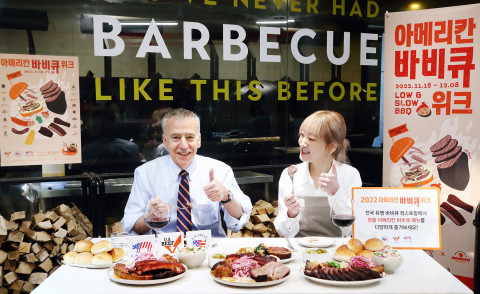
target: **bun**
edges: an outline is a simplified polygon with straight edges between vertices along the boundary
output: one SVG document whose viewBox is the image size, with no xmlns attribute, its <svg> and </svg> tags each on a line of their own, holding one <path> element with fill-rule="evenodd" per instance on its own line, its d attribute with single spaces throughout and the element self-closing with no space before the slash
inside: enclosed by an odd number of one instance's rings
<svg viewBox="0 0 480 294">
<path fill-rule="evenodd" d="M 112 244 L 109 242 L 111 241 L 103 240 L 93 244 L 93 246 L 91 248 L 91 253 L 96 254 L 102 252 L 107 252 L 112 250 Z"/>
<path fill-rule="evenodd" d="M 415 142 L 412 138 L 408 137 L 404 137 L 394 142 L 394 143 L 390 150 L 390 159 L 395 163 L 399 161 L 414 144 Z"/>
<path fill-rule="evenodd" d="M 364 249 L 363 243 L 359 240 L 355 238 L 351 238 L 347 243 L 347 248 L 351 250 L 356 254 L 359 252 Z"/>
<path fill-rule="evenodd" d="M 123 249 L 121 248 L 113 248 L 112 250 L 108 252 L 112 257 L 112 262 L 116 262 L 120 260 L 124 257 L 125 254 Z"/>
<path fill-rule="evenodd" d="M 383 249 L 384 248 L 384 244 L 382 240 L 377 238 L 371 238 L 365 242 L 365 249 L 367 249 L 373 251 L 378 251 Z"/>
<path fill-rule="evenodd" d="M 82 252 L 77 254 L 76 254 L 74 262 L 75 264 L 86 265 L 90 265 L 93 258 L 93 255 L 89 252 Z"/>
<path fill-rule="evenodd" d="M 339 260 L 340 261 L 349 262 L 351 258 L 356 256 L 355 252 L 354 252 L 347 247 L 346 245 L 341 245 L 343 246 L 338 247 L 335 254 L 335 259 Z"/>
<path fill-rule="evenodd" d="M 367 258 L 372 258 L 373 252 L 371 250 L 365 249 L 363 250 L 358 253 L 357 252 L 357 256 L 363 256 Z"/>
<path fill-rule="evenodd" d="M 90 252 L 92 247 L 95 244 L 89 240 L 81 240 L 76 243 L 74 247 L 74 251 L 79 252 Z"/>
<path fill-rule="evenodd" d="M 74 264 L 75 260 L 75 258 L 78 253 L 74 251 L 71 251 L 67 253 L 63 256 L 64 263 L 67 264 Z"/>
<path fill-rule="evenodd" d="M 113 260 L 111 255 L 109 253 L 105 252 L 101 252 L 99 253 L 94 255 L 91 262 L 92 265 L 107 265 L 112 264 Z"/>
</svg>

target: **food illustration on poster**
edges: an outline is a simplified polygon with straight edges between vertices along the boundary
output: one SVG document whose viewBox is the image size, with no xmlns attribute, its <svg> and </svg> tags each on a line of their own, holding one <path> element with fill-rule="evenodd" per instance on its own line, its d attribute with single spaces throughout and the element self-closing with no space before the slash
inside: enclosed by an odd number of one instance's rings
<svg viewBox="0 0 480 294">
<path fill-rule="evenodd" d="M 79 147 L 81 142 L 79 126 L 74 121 L 80 121 L 78 105 L 79 100 L 78 77 L 78 59 L 74 57 L 14 55 L 8 54 L 0 54 L 0 63 L 3 75 L 1 77 L 2 90 L 0 96 L 3 110 L 1 114 L 2 138 L 1 146 L 2 154 L 1 166 L 22 165 L 74 163 L 82 162 Z"/>
</svg>

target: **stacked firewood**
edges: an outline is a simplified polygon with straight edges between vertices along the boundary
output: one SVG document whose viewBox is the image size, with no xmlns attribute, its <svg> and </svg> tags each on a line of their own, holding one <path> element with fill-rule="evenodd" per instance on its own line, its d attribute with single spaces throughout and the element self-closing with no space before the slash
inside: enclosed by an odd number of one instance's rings
<svg viewBox="0 0 480 294">
<path fill-rule="evenodd" d="M 0 216 L 0 278 L 2 282 L 0 289 L 0 294 L 7 293 L 29 293 L 39 284 L 43 281 L 61 265 L 61 256 L 74 248 L 75 242 L 92 236 L 92 224 L 84 214 L 73 204 L 72 208 L 63 204 L 48 212 L 40 212 L 27 219 L 24 211 L 12 213 L 9 221 Z"/>
<path fill-rule="evenodd" d="M 273 223 L 275 219 L 278 214 L 278 203 L 276 200 L 271 203 L 263 200 L 258 200 L 253 206 L 249 222 L 243 229 L 235 233 L 228 230 L 227 235 L 229 237 L 279 237 Z"/>
</svg>

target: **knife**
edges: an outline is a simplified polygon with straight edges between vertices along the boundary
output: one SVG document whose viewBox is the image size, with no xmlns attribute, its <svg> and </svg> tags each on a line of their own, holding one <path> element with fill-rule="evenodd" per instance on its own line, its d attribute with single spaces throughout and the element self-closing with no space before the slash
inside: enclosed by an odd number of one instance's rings
<svg viewBox="0 0 480 294">
<path fill-rule="evenodd" d="M 290 249 L 292 251 L 298 251 L 292 244 L 289 238 L 288 237 L 284 237 L 287 243 L 287 245 Z"/>
</svg>

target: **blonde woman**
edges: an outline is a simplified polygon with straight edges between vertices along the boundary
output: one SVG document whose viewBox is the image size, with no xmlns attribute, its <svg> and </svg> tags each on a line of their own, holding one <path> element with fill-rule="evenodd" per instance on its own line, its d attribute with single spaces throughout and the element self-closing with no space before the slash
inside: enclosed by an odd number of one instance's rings
<svg viewBox="0 0 480 294">
<path fill-rule="evenodd" d="M 351 213 L 352 187 L 361 187 L 362 183 L 358 170 L 347 164 L 347 151 L 350 143 L 346 139 L 346 125 L 342 115 L 333 111 L 317 111 L 306 118 L 300 127 L 299 132 L 300 159 L 302 163 L 295 165 L 296 171 L 293 178 L 293 184 L 287 169 L 282 172 L 279 183 L 279 193 L 278 198 L 279 214 L 274 223 L 279 234 L 286 237 L 319 236 L 342 236 L 339 228 L 333 225 L 330 219 L 330 212 L 331 208 L 337 214 L 346 214 Z"/>
</svg>

